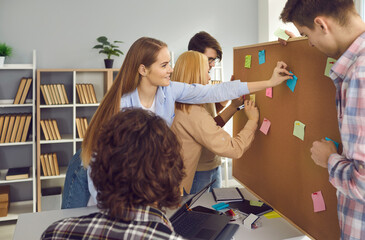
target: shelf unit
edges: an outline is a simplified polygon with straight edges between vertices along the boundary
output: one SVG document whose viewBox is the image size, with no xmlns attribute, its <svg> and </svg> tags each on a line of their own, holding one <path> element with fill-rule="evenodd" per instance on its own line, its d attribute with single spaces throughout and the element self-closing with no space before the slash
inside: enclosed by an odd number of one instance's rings
<svg viewBox="0 0 365 240">
<path fill-rule="evenodd" d="M 37 133 L 36 145 L 37 149 L 36 153 L 37 165 L 36 177 L 37 179 L 37 211 L 42 211 L 41 194 L 41 189 L 46 187 L 63 186 L 68 163 L 76 151 L 81 147 L 82 139 L 78 137 L 76 126 L 76 117 L 86 117 L 89 123 L 99 104 L 105 94 L 112 84 L 114 79 L 120 69 L 37 69 L 37 85 L 36 89 L 37 103 L 36 107 L 37 111 L 36 125 Z M 64 84 L 68 99 L 70 104 L 54 105 L 46 105 L 40 89 L 41 84 Z M 58 162 L 60 169 L 60 175 L 56 176 L 43 176 L 40 161 L 40 155 L 46 153 L 50 153 L 54 151 L 57 155 Z M 93 84 L 98 103 L 90 104 L 81 104 L 76 91 L 76 84 L 89 83 Z M 40 124 L 40 119 L 56 119 L 61 136 L 61 140 L 45 140 Z M 59 207 L 55 205 L 55 210 Z"/>
<path fill-rule="evenodd" d="M 36 212 L 36 177 L 35 170 L 36 160 L 35 123 L 36 116 L 35 95 L 36 51 L 33 50 L 31 64 L 5 64 L 0 69 L 0 114 L 7 114 L 28 113 L 32 115 L 32 119 L 28 137 L 25 142 L 5 143 L 0 143 L 0 186 L 5 185 L 10 185 L 10 207 L 7 217 L 0 217 L 0 221 L 17 220 L 19 214 Z M 32 77 L 33 81 L 26 100 L 24 104 L 13 104 L 14 98 L 18 89 L 19 83 L 22 77 Z M 24 167 L 30 165 L 30 177 L 26 179 L 14 180 L 4 180 L 8 169 L 14 167 Z"/>
</svg>

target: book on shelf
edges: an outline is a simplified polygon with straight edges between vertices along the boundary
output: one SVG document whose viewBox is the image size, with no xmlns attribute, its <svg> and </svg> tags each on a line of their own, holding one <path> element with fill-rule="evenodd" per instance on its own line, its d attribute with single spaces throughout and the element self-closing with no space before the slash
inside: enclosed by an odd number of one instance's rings
<svg viewBox="0 0 365 240">
<path fill-rule="evenodd" d="M 11 143 L 14 143 L 16 138 L 17 132 L 18 131 L 21 117 L 21 115 L 17 114 L 19 115 L 16 115 L 14 124 L 10 140 Z"/>
<path fill-rule="evenodd" d="M 5 115 L 0 115 L 0 136 L 2 133 L 2 131 L 4 124 Z"/>
<path fill-rule="evenodd" d="M 66 103 L 63 93 L 61 84 L 56 84 L 57 90 L 58 90 L 58 94 L 60 98 L 61 102 L 61 104 L 66 104 Z"/>
<path fill-rule="evenodd" d="M 91 103 L 88 93 L 87 89 L 85 84 L 81 84 L 82 93 L 84 94 L 85 102 L 86 103 L 88 104 Z"/>
<path fill-rule="evenodd" d="M 4 143 L 5 141 L 7 130 L 9 125 L 10 115 L 5 115 L 4 120 L 3 128 L 1 134 L 0 143 Z"/>
<path fill-rule="evenodd" d="M 48 85 L 50 90 L 51 96 L 53 100 L 54 105 L 55 104 L 59 104 L 58 99 L 57 100 L 55 89 L 53 84 L 50 84 Z"/>
<path fill-rule="evenodd" d="M 44 161 L 46 161 L 44 157 L 44 154 L 41 154 L 40 156 L 41 166 L 43 173 L 44 176 L 48 176 L 48 172 L 46 162 Z"/>
<path fill-rule="evenodd" d="M 24 128 L 21 139 L 21 142 L 25 142 L 28 136 L 29 132 L 30 125 L 32 117 L 31 113 L 30 115 L 29 113 L 26 117 Z"/>
<path fill-rule="evenodd" d="M 50 176 L 54 176 L 56 175 L 55 168 L 52 156 L 52 154 L 45 154 L 46 158 L 47 159 L 48 159 L 49 164 L 51 172 Z"/>
<path fill-rule="evenodd" d="M 52 153 L 52 157 L 54 162 L 55 170 L 57 176 L 60 175 L 59 167 L 58 162 L 57 155 L 56 153 Z"/>
<path fill-rule="evenodd" d="M 232 202 L 245 200 L 242 194 L 238 188 L 213 188 L 212 191 L 213 196 L 216 202 Z"/>
<path fill-rule="evenodd" d="M 83 118 L 81 119 L 83 119 L 83 123 L 84 131 L 83 135 L 85 135 L 87 130 L 88 126 L 87 118 L 85 117 Z"/>
<path fill-rule="evenodd" d="M 55 135 L 56 133 L 57 140 L 61 140 L 61 137 L 57 123 L 55 119 L 51 119 L 53 120 L 49 120 L 52 122 L 54 130 L 55 130 Z"/>
<path fill-rule="evenodd" d="M 49 105 L 53 105 L 54 104 L 53 100 L 51 96 L 50 90 L 48 86 L 49 85 L 43 85 L 46 95 L 47 99 L 48 99 Z"/>
<path fill-rule="evenodd" d="M 6 175 L 5 179 L 7 180 L 11 180 L 24 179 L 29 178 L 29 173 L 30 167 L 20 167 L 16 168 L 9 168 Z"/>
<path fill-rule="evenodd" d="M 91 103 L 97 103 L 95 95 L 95 92 L 93 92 L 93 85 L 91 84 L 86 84 L 87 91 L 89 96 L 90 102 Z"/>
<path fill-rule="evenodd" d="M 20 115 L 20 121 L 18 130 L 16 135 L 15 142 L 19 142 L 21 141 L 21 137 L 24 129 L 26 119 L 26 115 L 25 114 L 21 114 L 23 115 Z"/>
<path fill-rule="evenodd" d="M 43 154 L 46 167 L 47 172 L 47 176 L 52 176 L 51 168 L 49 163 L 48 156 L 47 154 Z"/>
<path fill-rule="evenodd" d="M 62 90 L 63 95 L 65 99 L 65 103 L 68 104 L 69 104 L 68 98 L 67 95 L 64 84 L 61 84 Z"/>
<path fill-rule="evenodd" d="M 58 104 L 62 104 L 62 102 L 59 91 L 58 90 L 57 84 L 53 84 L 53 86 L 56 97 Z"/>
<path fill-rule="evenodd" d="M 80 84 L 76 84 L 76 88 L 78 99 L 79 97 L 79 102 L 82 104 L 86 103 L 85 102 L 84 98 L 81 92 L 81 89 Z"/>
<path fill-rule="evenodd" d="M 91 88 L 91 92 L 93 100 L 94 100 L 94 103 L 97 103 L 96 93 L 95 92 L 94 85 L 93 84 L 89 84 L 90 88 Z"/>
<path fill-rule="evenodd" d="M 15 119 L 15 115 L 10 115 L 9 125 L 7 131 L 5 141 L 5 143 L 9 143 L 10 141 L 11 136 L 14 124 Z"/>
<path fill-rule="evenodd" d="M 0 202 L 8 202 L 10 201 L 9 197 L 10 189 L 10 185 L 4 185 L 0 186 Z"/>
<path fill-rule="evenodd" d="M 50 104 L 46 95 L 46 94 L 45 90 L 44 85 L 40 85 L 40 89 L 45 103 L 47 104 L 45 105 L 49 105 Z"/>
<path fill-rule="evenodd" d="M 80 122 L 82 134 L 84 136 L 86 132 L 86 128 L 84 118 L 80 118 Z"/>
<path fill-rule="evenodd" d="M 40 123 L 43 134 L 45 138 L 45 140 L 50 140 L 48 132 L 45 124 L 45 120 L 40 120 Z"/>
<path fill-rule="evenodd" d="M 54 134 L 54 130 L 53 132 L 50 124 L 50 122 L 47 118 L 47 120 L 44 120 L 45 125 L 47 130 L 47 132 L 49 135 L 49 139 L 52 140 L 56 140 L 56 136 Z"/>
<path fill-rule="evenodd" d="M 81 125 L 80 118 L 76 118 L 76 126 L 79 137 L 79 138 L 83 138 L 83 134 Z"/>
<path fill-rule="evenodd" d="M 19 104 L 24 104 L 26 100 L 26 98 L 28 95 L 32 81 L 32 78 L 28 78 L 26 84 L 22 93 L 21 98 L 19 102 Z"/>
<path fill-rule="evenodd" d="M 13 104 L 19 104 L 24 88 L 27 82 L 27 79 L 26 78 L 22 78 L 20 81 L 17 92 L 14 99 Z"/>
</svg>

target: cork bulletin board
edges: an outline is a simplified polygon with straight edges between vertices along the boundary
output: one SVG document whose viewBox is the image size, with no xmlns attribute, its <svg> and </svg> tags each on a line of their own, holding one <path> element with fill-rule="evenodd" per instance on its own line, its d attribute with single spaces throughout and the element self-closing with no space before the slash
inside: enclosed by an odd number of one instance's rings
<svg viewBox="0 0 365 240">
<path fill-rule="evenodd" d="M 327 169 L 317 166 L 311 158 L 310 149 L 314 141 L 327 137 L 340 143 L 340 139 L 335 102 L 335 88 L 330 78 L 324 75 L 327 61 L 327 57 L 315 48 L 310 46 L 305 38 L 290 40 L 287 46 L 280 45 L 277 41 L 255 45 L 234 48 L 234 78 L 245 82 L 265 80 L 270 78 L 278 60 L 288 63 L 288 68 L 298 79 L 293 93 L 285 83 L 273 88 L 272 98 L 267 97 L 265 90 L 255 93 L 255 100 L 260 112 L 259 128 L 256 133 L 254 141 L 249 150 L 239 159 L 233 159 L 233 176 L 254 194 L 273 207 L 276 211 L 311 237 L 317 239 L 339 239 L 340 234 L 337 215 L 337 201 L 335 188 L 329 183 Z M 326 211 L 315 212 L 311 193 L 321 191 L 325 204 Z M 234 135 L 242 128 L 247 120 L 242 110 L 234 115 L 233 130 Z M 305 124 L 303 140 L 293 135 L 295 120 Z M 272 123 L 266 135 L 259 130 L 265 118 Z M 259 64 L 259 53 L 265 49 L 265 63 Z M 251 55 L 251 68 L 245 68 L 245 59 L 247 55 Z"/>
</svg>

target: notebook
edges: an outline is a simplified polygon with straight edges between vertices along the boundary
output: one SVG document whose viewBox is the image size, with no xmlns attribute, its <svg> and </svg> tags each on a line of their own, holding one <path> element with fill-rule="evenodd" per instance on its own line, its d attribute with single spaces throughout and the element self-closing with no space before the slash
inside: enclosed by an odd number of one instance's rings
<svg viewBox="0 0 365 240">
<path fill-rule="evenodd" d="M 225 227 L 228 223 L 230 221 L 230 217 L 225 215 L 219 215 L 200 212 L 195 212 L 190 210 L 190 208 L 209 188 L 213 184 L 215 180 L 214 180 L 206 186 L 197 193 L 192 196 L 189 196 L 187 200 L 183 202 L 182 206 L 169 218 L 174 228 L 175 232 L 184 237 L 190 239 L 203 239 L 205 240 L 216 239 L 217 237 Z"/>
<path fill-rule="evenodd" d="M 213 196 L 216 202 L 232 202 L 245 200 L 242 194 L 238 188 L 213 188 L 212 191 Z"/>
<path fill-rule="evenodd" d="M 249 200 L 242 200 L 244 201 L 237 202 L 233 202 L 229 203 L 229 207 L 234 209 L 236 208 L 240 211 L 248 215 L 252 213 L 258 216 L 261 216 L 266 213 L 273 211 L 273 208 L 270 206 L 264 203 L 263 204 L 261 207 L 257 206 L 253 206 L 251 205 Z"/>
</svg>

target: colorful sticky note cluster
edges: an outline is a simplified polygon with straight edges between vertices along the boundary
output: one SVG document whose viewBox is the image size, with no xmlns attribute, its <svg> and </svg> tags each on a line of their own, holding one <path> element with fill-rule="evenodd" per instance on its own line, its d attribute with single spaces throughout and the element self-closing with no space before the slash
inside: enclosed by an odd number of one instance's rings
<svg viewBox="0 0 365 240">
<path fill-rule="evenodd" d="M 252 56 L 250 55 L 246 55 L 245 58 L 245 68 L 251 68 L 251 60 Z"/>
<path fill-rule="evenodd" d="M 317 192 L 312 193 L 312 197 L 314 209 L 314 212 L 318 212 L 326 210 L 326 209 L 323 197 L 321 191 L 317 191 Z"/>
<path fill-rule="evenodd" d="M 275 33 L 273 34 L 279 38 L 284 39 L 286 41 L 290 38 L 289 35 L 288 35 L 284 32 L 286 31 L 280 28 L 279 28 L 274 32 Z"/>
<path fill-rule="evenodd" d="M 293 93 L 295 88 L 295 87 L 297 83 L 298 78 L 294 75 L 293 74 L 293 79 L 286 80 L 288 81 L 286 83 L 287 85 Z M 288 72 L 292 73 L 291 71 Z"/>
<path fill-rule="evenodd" d="M 273 92 L 273 88 L 272 87 L 270 88 L 266 88 L 266 96 L 270 98 L 272 98 L 273 94 L 272 96 Z"/>
<path fill-rule="evenodd" d="M 329 75 L 330 71 L 330 70 L 335 63 L 336 61 L 336 59 L 328 57 L 327 60 L 324 74 L 325 76 L 330 77 Z"/>
<path fill-rule="evenodd" d="M 266 60 L 265 55 L 265 50 L 261 50 L 260 52 L 259 50 L 259 64 L 261 64 L 265 63 Z"/>
<path fill-rule="evenodd" d="M 294 126 L 293 135 L 297 137 L 303 141 L 304 141 L 304 136 L 305 130 L 304 132 L 305 127 L 305 123 L 304 125 L 303 123 L 299 121 L 295 121 L 294 124 Z"/>
<path fill-rule="evenodd" d="M 271 122 L 267 119 L 265 117 L 260 128 L 260 131 L 264 133 L 266 136 L 268 132 L 271 125 Z"/>
</svg>

